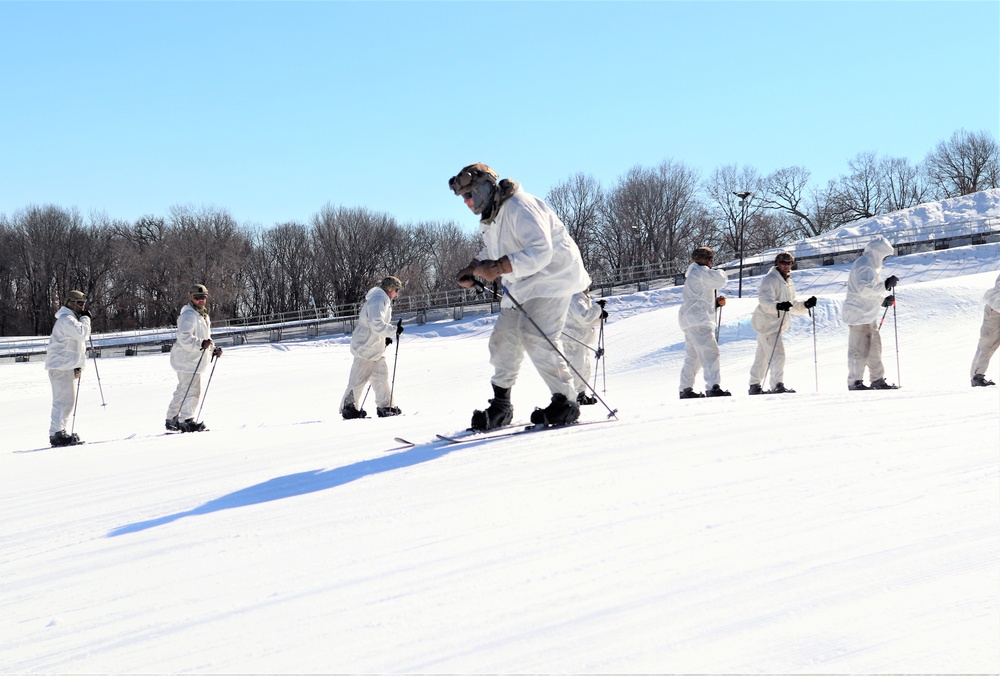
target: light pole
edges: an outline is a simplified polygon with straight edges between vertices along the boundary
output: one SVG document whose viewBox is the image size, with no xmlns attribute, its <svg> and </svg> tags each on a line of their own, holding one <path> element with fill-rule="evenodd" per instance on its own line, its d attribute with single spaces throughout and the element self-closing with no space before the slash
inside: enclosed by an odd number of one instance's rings
<svg viewBox="0 0 1000 676">
<path fill-rule="evenodd" d="M 743 270 L 744 248 L 747 202 L 752 193 L 748 191 L 742 192 L 734 192 L 732 193 L 740 199 L 739 205 L 741 209 L 741 221 L 738 230 L 739 268 L 738 297 L 742 299 L 742 284 Z"/>
</svg>

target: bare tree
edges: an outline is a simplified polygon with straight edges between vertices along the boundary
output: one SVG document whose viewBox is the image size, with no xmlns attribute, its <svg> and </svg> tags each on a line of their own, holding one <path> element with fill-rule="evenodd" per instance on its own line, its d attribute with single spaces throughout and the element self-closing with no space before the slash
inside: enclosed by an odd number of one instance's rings
<svg viewBox="0 0 1000 676">
<path fill-rule="evenodd" d="M 927 180 L 936 192 L 935 197 L 941 199 L 965 195 L 988 189 L 1000 187 L 1000 147 L 995 139 L 986 131 L 971 132 L 961 129 L 953 134 L 950 140 L 940 142 L 924 161 L 924 169 Z"/>
<path fill-rule="evenodd" d="M 787 213 L 794 221 L 798 233 L 806 237 L 819 235 L 822 231 L 815 215 L 815 200 L 810 200 L 807 190 L 811 172 L 800 166 L 793 166 L 777 170 L 763 180 L 763 190 L 760 196 L 760 204 L 765 208 Z"/>
<path fill-rule="evenodd" d="M 880 173 L 886 199 L 885 208 L 887 212 L 891 212 L 906 209 L 927 201 L 928 191 L 917 166 L 913 165 L 905 158 L 900 157 L 896 158 L 886 157 L 880 161 Z"/>
<path fill-rule="evenodd" d="M 598 270 L 600 253 L 597 241 L 600 235 L 602 212 L 604 197 L 600 183 L 591 176 L 578 173 L 566 181 L 552 188 L 547 195 L 546 201 L 556 213 L 579 248 L 586 268 L 590 270 Z"/>
</svg>

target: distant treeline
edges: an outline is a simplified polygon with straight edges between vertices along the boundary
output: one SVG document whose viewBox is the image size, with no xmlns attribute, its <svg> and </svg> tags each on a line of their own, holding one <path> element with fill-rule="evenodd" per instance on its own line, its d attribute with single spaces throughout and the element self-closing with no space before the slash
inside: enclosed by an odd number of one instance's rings
<svg viewBox="0 0 1000 676">
<path fill-rule="evenodd" d="M 454 288 L 453 276 L 480 248 L 478 233 L 469 235 L 456 222 L 399 223 L 393 216 L 364 208 L 327 205 L 306 224 L 289 222 L 262 229 L 239 225 L 224 209 L 173 207 L 167 216 L 145 216 L 132 223 L 94 214 L 85 221 L 76 210 L 52 206 L 31 206 L 0 219 L 0 335 L 43 335 L 51 330 L 54 312 L 69 289 L 80 289 L 89 295 L 96 331 L 159 327 L 173 324 L 193 282 L 209 286 L 213 319 L 261 315 L 360 302 L 366 291 L 386 273 L 400 276 L 409 292 L 422 293 Z M 921 163 L 863 152 L 849 162 L 849 172 L 824 186 L 810 186 L 810 171 L 797 165 L 763 176 L 750 166 L 724 165 L 705 177 L 681 163 L 668 160 L 655 167 L 634 166 L 609 187 L 582 173 L 575 174 L 543 196 L 562 219 L 579 246 L 591 274 L 610 274 L 633 266 L 673 264 L 684 267 L 694 246 L 712 245 L 720 259 L 733 258 L 825 232 L 862 219 L 933 201 L 1000 187 L 1000 147 L 991 134 L 961 130 L 936 146 Z"/>
</svg>

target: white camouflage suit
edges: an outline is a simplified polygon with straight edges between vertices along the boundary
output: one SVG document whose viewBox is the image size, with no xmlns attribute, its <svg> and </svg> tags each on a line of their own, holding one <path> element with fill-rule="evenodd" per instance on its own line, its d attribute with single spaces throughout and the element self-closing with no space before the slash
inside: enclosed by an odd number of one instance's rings
<svg viewBox="0 0 1000 676">
<path fill-rule="evenodd" d="M 586 392 L 592 372 L 592 357 L 596 352 L 597 337 L 595 326 L 600 321 L 603 309 L 599 304 L 594 303 L 587 292 L 580 292 L 573 295 L 570 301 L 563 332 L 567 339 L 563 341 L 564 352 L 569 362 L 577 370 L 573 375 L 574 387 L 577 394 Z"/>
<path fill-rule="evenodd" d="M 570 300 L 573 294 L 589 287 L 591 280 L 584 268 L 579 249 L 554 211 L 541 200 L 519 188 L 502 203 L 492 223 L 480 222 L 485 247 L 476 258 L 480 261 L 508 257 L 512 272 L 502 275 L 503 286 L 524 307 L 521 313 L 506 294 L 502 300 L 500 313 L 489 341 L 490 360 L 495 372 L 490 382 L 497 387 L 509 388 L 514 385 L 526 352 L 552 394 L 561 393 L 573 402 L 576 397 L 572 374 L 565 361 L 548 341 L 563 349 L 561 337 Z M 544 336 L 531 323 L 525 313 L 539 326 Z"/>
<path fill-rule="evenodd" d="M 693 388 L 698 371 L 702 369 L 707 389 L 721 382 L 719 345 L 715 336 L 716 298 L 728 281 L 727 273 L 693 261 L 686 270 L 682 304 L 678 313 L 678 322 L 685 335 L 685 357 L 680 375 L 680 392 L 689 387 Z"/>
<path fill-rule="evenodd" d="M 181 421 L 192 419 L 197 411 L 197 406 L 201 397 L 201 376 L 207 368 L 211 360 L 213 349 L 211 345 L 203 351 L 202 346 L 204 340 L 211 339 L 211 324 L 209 315 L 201 313 L 189 302 L 182 308 L 177 321 L 176 340 L 170 351 L 170 364 L 176 373 L 178 382 L 167 409 L 166 417 L 168 420 L 176 417 Z"/>
<path fill-rule="evenodd" d="M 802 301 L 797 300 L 795 287 L 790 275 L 786 280 L 777 267 L 772 267 L 761 281 L 758 296 L 759 303 L 751 318 L 752 328 L 757 332 L 757 346 L 755 358 L 750 371 L 750 385 L 760 384 L 765 375 L 765 370 L 770 368 L 769 375 L 771 389 L 784 381 L 785 351 L 781 334 L 789 329 L 791 322 L 789 314 L 806 315 L 808 311 Z M 775 305 L 782 302 L 792 302 L 792 309 L 787 312 L 779 312 Z"/>
<path fill-rule="evenodd" d="M 990 360 L 1000 345 L 1000 276 L 998 276 L 994 287 L 985 293 L 983 299 L 985 304 L 978 346 L 971 367 L 971 376 L 984 375 L 989 365 Z"/>
<path fill-rule="evenodd" d="M 893 253 L 892 245 L 883 237 L 877 237 L 867 244 L 861 256 L 853 264 L 849 274 L 846 296 L 843 308 L 843 320 L 849 327 L 848 358 L 848 386 L 862 379 L 867 365 L 871 382 L 884 378 L 884 367 L 881 356 L 882 348 L 879 326 L 880 319 L 884 312 L 882 302 L 890 292 L 886 289 L 882 275 L 883 259 Z"/>
<path fill-rule="evenodd" d="M 53 397 L 49 431 L 50 437 L 60 431 L 65 429 L 74 408 L 76 385 L 75 369 L 84 369 L 86 362 L 86 342 L 91 334 L 91 320 L 89 316 L 78 317 L 74 310 L 63 305 L 55 314 L 56 319 L 47 349 L 44 367 L 48 372 Z"/>
<path fill-rule="evenodd" d="M 392 405 L 388 369 L 384 355 L 386 347 L 385 339 L 396 336 L 396 327 L 391 323 L 392 302 L 387 292 L 380 286 L 375 286 L 366 295 L 366 300 L 360 311 L 357 325 L 352 334 L 350 349 L 354 357 L 347 388 L 341 402 L 340 409 L 341 413 L 348 404 L 354 404 L 360 410 L 365 388 L 370 381 L 374 392 L 377 407 L 388 407 Z"/>
</svg>

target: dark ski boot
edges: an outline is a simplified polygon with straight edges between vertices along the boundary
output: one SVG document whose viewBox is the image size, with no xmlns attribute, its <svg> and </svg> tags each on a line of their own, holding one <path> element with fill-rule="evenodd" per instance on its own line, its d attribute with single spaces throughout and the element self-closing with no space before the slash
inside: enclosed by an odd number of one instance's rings
<svg viewBox="0 0 1000 676">
<path fill-rule="evenodd" d="M 972 378 L 971 383 L 971 387 L 983 387 L 995 385 L 994 381 L 987 380 L 984 374 L 977 374 Z"/>
<path fill-rule="evenodd" d="M 195 422 L 192 417 L 178 423 L 179 429 L 183 432 L 197 432 L 204 431 L 207 429 L 204 422 Z"/>
<path fill-rule="evenodd" d="M 381 418 L 384 417 L 388 417 L 397 416 L 401 414 L 401 409 L 397 407 L 377 407 L 377 416 Z"/>
<path fill-rule="evenodd" d="M 165 424 L 165 428 L 167 432 L 182 432 L 177 416 L 166 419 Z"/>
<path fill-rule="evenodd" d="M 703 398 L 705 395 L 701 393 L 695 392 L 692 387 L 688 387 L 683 389 L 680 393 L 679 398 L 684 399 Z"/>
<path fill-rule="evenodd" d="M 758 395 L 765 394 L 760 384 L 751 384 L 749 388 L 748 395 Z"/>
<path fill-rule="evenodd" d="M 502 388 L 492 384 L 494 392 L 494 398 L 490 399 L 490 406 L 485 410 L 475 410 L 472 416 L 470 429 L 483 431 L 509 425 L 513 417 L 513 409 L 510 399 L 510 388 Z"/>
<path fill-rule="evenodd" d="M 362 410 L 357 409 L 354 403 L 351 403 L 346 405 L 342 411 L 342 415 L 345 420 L 361 418 L 366 418 L 367 414 L 365 410 L 361 409 Z"/>
<path fill-rule="evenodd" d="M 83 443 L 77 434 L 68 434 L 65 430 L 61 430 L 49 436 L 50 444 L 54 447 L 69 446 Z"/>
<path fill-rule="evenodd" d="M 898 385 L 888 384 L 883 377 L 874 381 L 872 381 L 869 389 L 876 390 L 885 390 L 898 389 Z"/>
<path fill-rule="evenodd" d="M 778 382 L 775 386 L 769 393 L 795 393 L 795 389 L 787 388 L 782 382 Z"/>
<path fill-rule="evenodd" d="M 593 405 L 597 403 L 596 397 L 587 395 L 585 391 L 580 391 L 577 396 L 577 403 L 582 406 L 583 405 Z"/>
<path fill-rule="evenodd" d="M 710 389 L 706 391 L 705 396 L 708 397 L 718 397 L 731 396 L 730 392 L 722 389 L 718 384 L 714 384 Z"/>
<path fill-rule="evenodd" d="M 848 386 L 848 389 L 852 391 L 861 390 L 867 390 L 872 389 L 864 385 L 863 381 L 859 380 L 855 380 L 853 383 Z"/>
<path fill-rule="evenodd" d="M 531 414 L 530 419 L 533 424 L 556 425 L 563 425 L 575 422 L 579 417 L 580 413 L 579 404 L 570 400 L 563 393 L 554 393 L 548 406 L 543 409 L 537 407 Z"/>
</svg>

